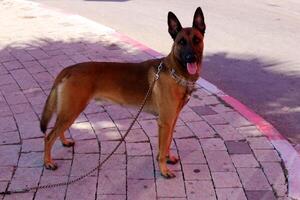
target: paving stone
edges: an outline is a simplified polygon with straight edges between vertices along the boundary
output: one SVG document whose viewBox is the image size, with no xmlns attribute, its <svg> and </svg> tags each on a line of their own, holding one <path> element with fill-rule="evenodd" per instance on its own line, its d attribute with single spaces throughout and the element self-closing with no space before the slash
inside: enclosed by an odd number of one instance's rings
<svg viewBox="0 0 300 200">
<path fill-rule="evenodd" d="M 210 138 L 208 139 L 200 139 L 200 142 L 202 147 L 204 151 L 215 150 L 227 150 L 223 140 L 219 138 Z"/>
<path fill-rule="evenodd" d="M 175 178 L 169 179 L 167 185 L 166 183 L 166 179 L 160 176 L 156 179 L 157 191 L 157 196 L 160 197 L 171 197 L 173 198 L 184 197 L 186 196 L 184 188 L 184 183 L 183 178 L 181 174 L 181 172 L 174 172 L 176 176 Z"/>
<path fill-rule="evenodd" d="M 19 159 L 18 166 L 19 167 L 42 167 L 43 165 L 43 152 L 31 152 L 29 153 L 21 153 L 21 155 Z"/>
<path fill-rule="evenodd" d="M 173 138 L 182 138 L 193 137 L 194 135 L 192 131 L 186 126 L 177 126 L 177 128 L 176 126 L 173 134 Z"/>
<path fill-rule="evenodd" d="M 245 137 L 260 137 L 264 135 L 254 126 L 247 126 L 245 127 L 238 127 L 237 129 L 239 133 Z"/>
<path fill-rule="evenodd" d="M 142 128 L 146 133 L 149 137 L 157 136 L 158 135 L 158 131 L 157 120 L 141 120 L 143 121 L 139 121 L 139 125 L 140 124 Z"/>
<path fill-rule="evenodd" d="M 9 182 L 7 181 L 1 181 L 0 184 L 0 192 L 5 192 Z M 1 198 L 2 200 L 2 196 L 0 196 Z"/>
<path fill-rule="evenodd" d="M 11 74 L 14 78 L 18 84 L 21 88 L 21 89 L 25 90 L 31 88 L 38 87 L 38 85 L 31 75 L 26 71 L 28 70 L 22 69 L 17 69 L 19 70 L 15 70 L 11 71 Z"/>
<path fill-rule="evenodd" d="M 59 187 L 52 188 L 42 189 L 38 189 L 38 191 L 37 191 L 34 199 L 37 200 L 52 199 L 59 200 L 63 200 L 65 196 L 65 191 L 66 193 L 67 186 L 61 186 Z M 68 176 L 50 176 L 44 177 L 42 176 L 40 181 L 40 185 L 54 184 L 67 181 L 68 180 Z"/>
<path fill-rule="evenodd" d="M 133 179 L 153 179 L 154 177 L 153 161 L 151 156 L 129 156 L 127 162 L 127 170 L 128 170 L 127 174 L 128 178 Z"/>
<path fill-rule="evenodd" d="M 74 153 L 84 154 L 87 153 L 99 153 L 100 151 L 99 145 L 97 140 L 95 139 L 90 139 L 88 140 L 82 140 L 76 141 L 76 145 L 74 147 Z"/>
<path fill-rule="evenodd" d="M 125 154 L 116 154 L 112 155 L 110 159 L 105 162 L 105 164 L 100 168 L 103 169 L 108 169 L 113 170 L 115 169 L 120 170 L 124 170 L 126 167 L 126 159 L 127 155 Z M 109 155 L 104 155 L 102 156 L 101 157 L 101 163 L 105 158 Z"/>
<path fill-rule="evenodd" d="M 127 108 L 117 105 L 111 105 L 109 106 L 105 106 L 105 108 L 109 115 L 115 120 L 123 119 L 132 118 L 132 114 L 127 110 Z"/>
<path fill-rule="evenodd" d="M 227 151 L 204 151 L 209 167 L 211 172 L 227 172 L 229 171 L 234 172 L 235 170 L 229 155 Z"/>
<path fill-rule="evenodd" d="M 202 116 L 204 120 L 208 122 L 210 124 L 227 124 L 227 123 L 223 117 L 219 114 L 214 114 L 216 115 L 210 115 Z"/>
<path fill-rule="evenodd" d="M 18 199 L 25 200 L 31 200 L 33 199 L 35 194 L 33 193 L 35 192 L 30 192 L 26 193 L 20 193 L 12 195 L 6 195 L 4 198 L 4 200 L 20 200 Z"/>
<path fill-rule="evenodd" d="M 206 162 L 206 160 L 202 151 L 202 150 L 189 151 L 188 149 L 186 150 L 180 150 L 179 153 L 181 163 L 186 164 L 205 164 Z"/>
<path fill-rule="evenodd" d="M 124 130 L 126 131 L 129 127 L 132 122 L 133 119 L 123 119 L 119 120 L 115 120 L 115 124 L 120 131 L 124 131 Z M 139 129 L 141 128 L 139 124 L 137 123 L 135 123 L 132 128 L 133 129 Z"/>
<path fill-rule="evenodd" d="M 43 151 L 44 149 L 44 138 L 36 138 L 32 139 L 27 139 L 22 140 L 22 152 L 32 152 Z"/>
<path fill-rule="evenodd" d="M 114 148 L 118 145 L 119 141 L 103 141 L 103 143 L 102 141 L 100 145 L 101 147 L 101 153 L 102 155 L 109 154 L 111 153 Z M 126 153 L 125 152 L 125 146 L 123 142 L 118 149 L 117 149 L 115 153 L 122 154 Z"/>
<path fill-rule="evenodd" d="M 115 127 L 113 128 L 109 128 L 103 129 L 96 131 L 96 135 L 97 133 L 98 138 L 101 142 L 105 141 L 109 141 L 120 140 L 121 138 L 121 134 L 119 130 Z M 136 130 L 132 130 L 130 131 L 134 131 Z"/>
<path fill-rule="evenodd" d="M 78 176 L 84 173 L 89 171 L 95 167 L 99 164 L 99 155 L 97 154 L 74 154 L 74 156 L 73 163 L 71 168 L 71 172 L 70 176 Z M 91 175 L 94 176 L 95 176 L 96 172 Z"/>
<path fill-rule="evenodd" d="M 125 200 L 127 199 L 126 195 L 97 195 L 97 200 Z"/>
<path fill-rule="evenodd" d="M 215 187 L 218 188 L 233 188 L 242 187 L 242 185 L 240 181 L 237 173 L 235 172 L 214 172 L 212 173 L 212 177 Z"/>
<path fill-rule="evenodd" d="M 79 181 L 71 185 L 69 185 L 67 190 L 66 197 L 67 200 L 78 199 L 95 199 L 96 192 L 97 190 L 96 185 L 97 181 L 97 177 L 87 177 L 83 180 L 85 181 Z"/>
<path fill-rule="evenodd" d="M 98 182 L 97 194 L 115 194 L 113 195 L 120 194 L 126 194 L 126 171 L 124 170 L 101 170 L 99 175 Z"/>
<path fill-rule="evenodd" d="M 245 137 L 237 132 L 237 131 L 232 125 L 228 124 L 229 125 L 212 125 L 213 127 L 216 131 L 221 137 L 224 141 L 236 141 L 240 140 L 245 139 Z"/>
<path fill-rule="evenodd" d="M 252 153 L 251 149 L 246 141 L 245 142 L 241 141 L 225 141 L 225 143 L 227 147 L 229 154 L 250 154 Z"/>
<path fill-rule="evenodd" d="M 207 115 L 213 115 L 218 114 L 208 106 L 206 105 L 204 106 L 191 106 L 191 109 L 200 116 Z"/>
<path fill-rule="evenodd" d="M 192 111 L 188 112 L 181 112 L 179 116 L 179 117 L 182 121 L 186 123 L 189 122 L 194 122 L 203 121 L 203 119 L 198 115 L 194 112 Z"/>
<path fill-rule="evenodd" d="M 276 200 L 276 198 L 273 193 L 272 191 L 247 191 L 246 189 L 246 193 L 248 200 Z"/>
<path fill-rule="evenodd" d="M 227 113 L 223 113 L 222 115 L 228 123 L 229 122 L 232 126 L 237 127 L 248 126 L 252 125 L 252 124 L 238 113 L 236 112 L 225 112 Z"/>
<path fill-rule="evenodd" d="M 247 138 L 247 142 L 248 141 L 251 148 L 254 149 L 274 149 L 273 145 L 272 145 L 266 137 L 255 137 L 251 138 Z"/>
<path fill-rule="evenodd" d="M 233 111 L 232 108 L 223 104 L 218 104 L 214 105 L 210 105 L 211 108 L 218 113 L 230 112 Z"/>
<path fill-rule="evenodd" d="M 96 132 L 97 134 L 97 131 L 106 128 L 112 128 L 116 127 L 114 123 L 110 118 L 107 113 L 103 112 L 101 113 L 96 113 L 87 115 L 88 120 L 89 120 L 93 128 Z"/>
<path fill-rule="evenodd" d="M 127 154 L 130 156 L 143 156 L 150 155 L 151 157 L 152 153 L 150 146 L 150 143 L 127 143 L 126 146 L 127 150 Z"/>
<path fill-rule="evenodd" d="M 20 145 L 0 145 L 0 166 L 12 166 L 17 165 L 18 159 L 19 157 Z"/>
<path fill-rule="evenodd" d="M 233 154 L 231 155 L 230 155 L 232 160 L 235 167 L 245 168 L 249 168 L 250 166 L 250 168 L 259 167 L 259 165 L 257 161 L 253 155 L 251 154 Z"/>
<path fill-rule="evenodd" d="M 216 196 L 212 182 L 213 181 L 186 181 L 186 184 L 187 196 L 189 200 L 216 200 Z"/>
<path fill-rule="evenodd" d="M 206 122 L 202 121 L 198 122 L 191 122 L 187 123 L 187 125 L 193 132 L 198 138 L 211 138 L 215 136 L 215 132 L 214 131 Z"/>
<path fill-rule="evenodd" d="M 217 188 L 216 191 L 218 199 L 219 200 L 247 200 L 247 199 L 244 192 L 242 188 Z"/>
<path fill-rule="evenodd" d="M 260 168 L 237 168 L 238 173 L 243 185 L 245 189 L 246 190 L 271 190 L 271 188 L 264 174 Z"/>
<path fill-rule="evenodd" d="M 196 164 L 184 164 L 183 167 L 183 171 L 185 179 L 186 180 L 211 180 L 210 172 L 208 166 L 206 165 L 200 164 L 202 165 Z"/>
<path fill-rule="evenodd" d="M 261 162 L 261 164 L 263 168 L 264 173 L 265 173 L 270 184 L 285 184 L 286 181 L 283 170 L 280 163 L 276 162 Z"/>
<path fill-rule="evenodd" d="M 26 112 L 33 112 L 31 105 L 28 103 L 22 103 L 24 104 L 11 105 L 10 107 L 12 111 L 14 114 L 18 114 Z"/>
<path fill-rule="evenodd" d="M 33 60 L 31 61 L 22 62 L 22 63 L 28 71 L 29 73 L 33 74 L 37 73 L 44 72 L 47 70 L 39 64 L 40 63 L 34 60 Z"/>
<path fill-rule="evenodd" d="M 144 129 L 134 129 L 133 131 L 132 129 L 125 139 L 125 141 L 130 143 L 135 142 L 135 143 L 138 142 L 144 142 L 149 141 L 149 140 L 144 131 L 142 130 Z M 121 131 L 122 135 L 124 135 L 126 131 Z"/>
<path fill-rule="evenodd" d="M 11 132 L 5 132 L 1 133 L 0 141 L 0 145 L 5 144 L 19 144 L 20 142 L 19 133 L 15 131 Z"/>
<path fill-rule="evenodd" d="M 81 140 L 96 139 L 96 136 L 90 123 L 88 122 L 84 122 L 80 123 L 72 124 L 73 125 L 69 128 L 70 134 L 71 134 L 73 139 L 77 141 L 77 140 Z"/>
<path fill-rule="evenodd" d="M 13 60 L 14 61 L 10 61 L 2 63 L 7 70 L 10 71 L 16 69 L 24 68 L 23 66 L 19 61 Z"/>
<path fill-rule="evenodd" d="M 35 119 L 31 121 L 26 121 L 21 119 L 21 118 L 26 117 L 30 118 L 33 115 L 27 115 L 19 114 L 23 116 L 17 116 L 20 117 L 18 124 L 18 126 L 20 134 L 21 139 L 26 139 L 40 137 L 44 137 L 44 135 L 41 131 L 39 125 L 39 121 L 35 121 Z M 15 116 L 16 118 L 16 115 Z"/>
<path fill-rule="evenodd" d="M 265 161 L 277 161 L 279 162 L 281 160 L 276 150 L 254 150 L 254 153 L 258 161 L 264 162 Z"/>
<path fill-rule="evenodd" d="M 187 139 L 176 139 L 175 142 L 176 140 L 176 145 L 179 151 L 197 151 L 201 150 L 201 146 L 199 142 L 196 138 L 189 138 Z"/>
<path fill-rule="evenodd" d="M 155 184 L 154 180 L 135 180 L 129 179 L 128 182 L 128 200 L 145 199 L 156 199 L 156 195 Z"/>
<path fill-rule="evenodd" d="M 15 170 L 13 166 L 9 166 L 5 167 L 0 167 L 0 184 L 3 181 L 10 181 L 10 180 L 12 177 L 13 173 Z"/>
<path fill-rule="evenodd" d="M 37 186 L 38 183 L 41 175 L 42 173 L 42 168 L 24 168 L 18 167 L 12 179 L 11 178 L 11 183 L 9 187 L 9 190 L 12 190 L 23 189 L 27 187 Z"/>
<path fill-rule="evenodd" d="M 0 133 L 7 132 L 12 132 L 17 130 L 16 124 L 13 117 L 1 117 L 0 120 Z"/>
</svg>

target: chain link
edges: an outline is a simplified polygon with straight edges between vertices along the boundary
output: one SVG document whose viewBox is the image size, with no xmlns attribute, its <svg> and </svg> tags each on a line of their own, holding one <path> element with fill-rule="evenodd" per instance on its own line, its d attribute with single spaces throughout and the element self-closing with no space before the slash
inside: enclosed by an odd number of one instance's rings
<svg viewBox="0 0 300 200">
<path fill-rule="evenodd" d="M 83 179 L 90 175 L 97 170 L 101 168 L 106 161 L 113 155 L 120 146 L 125 139 L 126 137 L 129 133 L 133 126 L 143 109 L 146 104 L 147 101 L 152 92 L 154 86 L 156 82 L 159 78 L 159 75 L 162 69 L 163 65 L 163 61 L 162 60 L 157 68 L 157 73 L 156 71 L 154 79 L 152 82 L 143 100 L 142 104 L 141 104 L 135 117 L 131 123 L 125 134 L 121 137 L 120 141 L 115 147 L 109 155 L 100 163 L 96 167 L 84 174 L 75 179 L 64 182 L 57 183 L 44 185 L 37 186 L 25 188 L 23 189 L 6 191 L 4 192 L 0 192 L 0 195 L 8 195 L 16 193 L 24 193 L 28 192 L 32 190 L 43 189 L 58 187 L 66 185 L 70 185 Z"/>
</svg>

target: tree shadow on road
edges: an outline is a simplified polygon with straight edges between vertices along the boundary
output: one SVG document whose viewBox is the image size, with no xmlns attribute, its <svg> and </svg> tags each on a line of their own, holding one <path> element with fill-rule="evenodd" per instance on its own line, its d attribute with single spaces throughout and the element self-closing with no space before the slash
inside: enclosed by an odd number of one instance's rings
<svg viewBox="0 0 300 200">
<path fill-rule="evenodd" d="M 299 91 L 300 85 L 300 76 L 299 71 L 286 70 L 285 68 L 292 64 L 292 63 L 266 59 L 251 55 L 234 55 L 224 52 L 208 54 L 205 57 L 202 77 L 203 77 L 213 83 L 222 90 L 239 100 L 259 114 L 263 116 L 266 120 L 273 124 L 280 132 L 296 141 L 300 142 L 300 125 L 299 121 L 300 117 L 300 95 Z"/>
</svg>

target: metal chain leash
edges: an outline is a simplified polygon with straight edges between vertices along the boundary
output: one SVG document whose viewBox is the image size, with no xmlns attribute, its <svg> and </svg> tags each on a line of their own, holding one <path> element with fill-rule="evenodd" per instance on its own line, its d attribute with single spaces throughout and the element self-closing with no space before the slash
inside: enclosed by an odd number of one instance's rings
<svg viewBox="0 0 300 200">
<path fill-rule="evenodd" d="M 126 137 L 129 133 L 133 126 L 143 109 L 153 89 L 156 82 L 159 78 L 159 73 L 161 72 L 163 65 L 163 61 L 161 61 L 157 69 L 154 79 L 149 87 L 149 88 L 141 105 L 139 108 L 137 113 L 126 132 L 121 138 L 120 141 L 115 147 L 109 155 L 97 166 L 91 170 L 75 179 L 64 182 L 57 183 L 44 185 L 37 186 L 25 188 L 23 189 L 6 191 L 4 192 L 0 192 L 0 195 L 8 195 L 18 193 L 24 193 L 28 192 L 32 190 L 41 189 L 53 188 L 68 185 L 70 185 L 83 179 L 90 175 L 97 170 L 101 168 L 106 161 L 113 155 L 120 146 L 125 139 Z"/>
</svg>

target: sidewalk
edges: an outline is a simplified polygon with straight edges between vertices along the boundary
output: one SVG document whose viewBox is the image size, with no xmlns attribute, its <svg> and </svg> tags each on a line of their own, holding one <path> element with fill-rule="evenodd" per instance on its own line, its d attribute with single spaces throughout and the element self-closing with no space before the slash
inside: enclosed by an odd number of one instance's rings
<svg viewBox="0 0 300 200">
<path fill-rule="evenodd" d="M 69 136 L 77 141 L 73 149 L 65 148 L 57 141 L 54 147 L 53 155 L 59 167 L 56 171 L 44 170 L 42 161 L 44 136 L 39 129 L 39 118 L 47 96 L 57 73 L 65 67 L 75 63 L 89 61 L 125 61 L 136 62 L 157 57 L 159 54 L 117 33 L 113 30 L 78 16 L 66 14 L 42 7 L 37 4 L 20 0 L 0 1 L 0 126 L 0 192 L 7 190 L 21 189 L 25 186 L 33 186 L 72 180 L 93 168 L 109 154 L 129 125 L 136 111 L 119 105 L 91 103 L 70 128 Z M 295 179 L 300 166 L 295 167 L 294 163 L 299 162 L 299 155 L 287 153 L 290 146 L 286 146 L 281 150 L 283 139 L 277 135 L 265 135 L 261 130 L 271 131 L 266 128 L 268 124 L 258 124 L 243 117 L 251 115 L 247 110 L 233 108 L 229 104 L 237 102 L 201 79 L 198 89 L 182 112 L 176 126 L 172 147 L 173 153 L 178 154 L 181 160 L 179 164 L 169 167 L 176 172 L 176 178 L 169 180 L 162 178 L 158 170 L 156 159 L 158 145 L 156 120 L 154 116 L 143 113 L 124 143 L 117 152 L 100 171 L 72 185 L 43 190 L 32 191 L 28 193 L 0 196 L 0 199 L 36 199 L 92 199 L 105 200 L 171 199 L 208 200 L 212 199 L 226 200 L 270 200 L 275 199 L 286 200 L 300 197 L 300 180 Z"/>
</svg>

